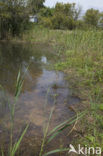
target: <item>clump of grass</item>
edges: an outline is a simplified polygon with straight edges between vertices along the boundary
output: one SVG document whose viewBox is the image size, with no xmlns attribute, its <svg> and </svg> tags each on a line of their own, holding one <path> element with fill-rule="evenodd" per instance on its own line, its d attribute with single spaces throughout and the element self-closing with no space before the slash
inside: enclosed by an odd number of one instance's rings
<svg viewBox="0 0 103 156">
<path fill-rule="evenodd" d="M 86 114 L 86 110 L 85 112 L 79 113 L 78 115 L 71 118 L 65 121 L 59 125 L 58 125 L 49 132 L 48 131 L 48 124 L 45 132 L 45 134 L 46 134 L 44 138 L 43 139 L 43 148 L 46 142 L 46 145 L 52 141 L 54 138 L 55 140 L 55 137 L 61 133 L 63 133 L 63 131 L 75 122 L 81 118 Z M 47 152 L 48 153 L 43 154 L 44 151 L 42 148 L 42 152 L 41 151 L 40 156 L 42 156 L 42 153 L 43 155 L 43 156 L 47 156 L 53 154 L 62 152 L 69 151 L 69 148 L 60 148 L 62 149 L 57 149 Z M 49 121 L 48 123 L 50 123 L 50 120 L 52 116 L 53 111 L 54 107 L 51 111 Z"/>
<path fill-rule="evenodd" d="M 88 114 L 88 116 L 85 122 L 82 122 L 84 128 L 85 126 L 88 132 L 84 132 L 89 136 L 94 136 L 90 139 L 96 138 L 94 140 L 99 143 L 102 139 L 103 138 L 102 131 L 102 123 L 103 119 L 102 116 L 103 98 L 102 92 L 103 90 L 103 31 L 101 30 L 89 30 L 85 31 L 79 30 L 69 31 L 65 31 L 59 30 L 61 31 L 54 30 L 42 29 L 36 28 L 36 32 L 34 29 L 31 35 L 32 37 L 32 41 L 35 42 L 39 41 L 39 42 L 51 44 L 59 57 L 58 62 L 56 62 L 55 67 L 56 70 L 61 70 L 67 73 L 70 82 L 71 80 L 74 85 L 74 87 L 78 88 L 79 91 L 77 93 L 84 99 L 86 99 L 87 103 L 84 107 L 84 110 L 87 106 L 89 110 L 91 110 Z M 95 121 L 94 127 L 90 122 L 90 125 L 88 121 L 88 118 L 93 118 L 94 123 Z M 96 97 L 98 97 L 98 90 L 100 90 L 98 101 L 97 102 Z M 91 109 L 91 104 L 95 106 L 96 109 Z M 41 37 L 38 38 L 38 32 Z M 100 131 L 101 131 L 99 137 L 97 137 Z M 95 130 L 93 134 L 92 132 Z M 85 140 L 85 138 L 82 139 Z M 90 143 L 89 140 L 88 143 Z M 97 123 L 98 120 L 98 125 Z"/>
<path fill-rule="evenodd" d="M 62 133 L 63 133 L 63 131 L 74 123 L 75 123 L 86 114 L 87 111 L 85 111 L 81 113 L 78 114 L 78 112 L 76 115 L 60 124 L 61 125 L 58 125 L 49 132 L 49 128 L 53 113 L 55 109 L 56 100 L 56 96 L 58 95 L 54 95 L 54 105 L 51 110 L 48 121 L 46 127 L 44 131 L 44 136 L 42 142 L 40 151 L 39 156 L 46 156 L 56 153 L 64 152 L 69 150 L 69 148 L 62 148 L 53 150 L 46 153 L 44 153 L 45 147 L 46 146 L 50 143 L 51 143 L 52 140 L 55 139 L 56 136 Z"/>
<path fill-rule="evenodd" d="M 16 83 L 16 89 L 14 97 L 14 102 L 11 106 L 11 102 L 10 104 L 9 99 L 8 101 L 10 112 L 10 124 L 11 122 L 10 131 L 10 143 L 8 153 L 8 155 L 13 156 L 15 156 L 16 153 L 19 148 L 21 142 L 24 136 L 27 131 L 29 125 L 27 123 L 27 125 L 19 138 L 14 144 L 13 141 L 13 137 L 14 125 L 15 111 L 15 107 L 20 94 L 23 86 L 24 78 L 21 78 L 21 73 L 19 70 Z M 5 151 L 4 151 L 2 147 L 1 152 L 2 156 L 4 156 Z M 2 86 L 0 86 L 0 88 L 2 88 L 4 92 L 5 92 Z"/>
<path fill-rule="evenodd" d="M 102 130 L 103 126 L 103 117 L 102 119 L 103 113 L 102 114 L 103 106 L 103 97 L 102 93 L 103 89 L 103 31 L 101 30 L 86 30 L 88 31 L 76 30 L 73 31 L 51 30 L 37 27 L 27 34 L 24 34 L 24 40 L 29 41 L 35 43 L 33 42 L 47 43 L 52 45 L 53 46 L 56 53 L 59 57 L 55 65 L 55 69 L 57 70 L 61 70 L 67 73 L 70 82 L 71 80 L 75 89 L 75 85 L 79 94 L 83 99 L 86 99 L 86 106 L 84 106 L 84 110 L 87 106 L 90 111 L 87 118 L 82 122 L 84 128 L 85 126 L 86 128 L 86 134 L 87 138 L 89 138 L 87 143 L 90 144 L 91 140 L 96 142 L 97 144 L 103 140 Z M 88 118 L 92 118 L 94 124 L 90 123 L 89 124 Z M 83 137 L 81 142 L 85 141 L 85 137 L 84 139 Z M 98 101 L 96 100 L 99 95 Z M 103 147 L 102 144 L 101 142 L 101 146 Z"/>
</svg>

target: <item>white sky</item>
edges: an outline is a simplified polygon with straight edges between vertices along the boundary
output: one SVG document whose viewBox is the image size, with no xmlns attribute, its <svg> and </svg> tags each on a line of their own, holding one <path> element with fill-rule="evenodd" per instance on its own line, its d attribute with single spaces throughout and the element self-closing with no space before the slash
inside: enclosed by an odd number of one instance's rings
<svg viewBox="0 0 103 156">
<path fill-rule="evenodd" d="M 78 5 L 82 6 L 82 9 L 85 10 L 89 8 L 93 8 L 98 9 L 102 11 L 103 11 L 103 0 L 45 0 L 45 5 L 51 7 L 56 6 L 54 5 L 58 2 L 69 3 L 73 3 L 74 2 Z"/>
</svg>

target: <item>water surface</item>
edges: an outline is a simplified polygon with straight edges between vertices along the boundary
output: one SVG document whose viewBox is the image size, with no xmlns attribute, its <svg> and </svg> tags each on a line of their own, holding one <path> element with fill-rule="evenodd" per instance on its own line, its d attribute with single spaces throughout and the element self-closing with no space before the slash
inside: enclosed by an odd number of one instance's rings
<svg viewBox="0 0 103 156">
<path fill-rule="evenodd" d="M 24 85 L 16 106 L 15 119 L 15 123 L 14 138 L 15 140 L 19 137 L 21 132 L 24 128 L 27 123 L 30 123 L 28 131 L 23 140 L 21 148 L 18 153 L 24 156 L 29 156 L 36 155 L 38 156 L 38 152 L 40 149 L 41 140 L 43 136 L 43 130 L 48 120 L 51 110 L 53 106 L 55 107 L 49 129 L 50 130 L 57 125 L 68 119 L 75 113 L 69 109 L 69 106 L 78 103 L 79 99 L 72 96 L 72 92 L 69 88 L 69 83 L 65 79 L 64 73 L 53 70 L 53 66 L 59 58 L 56 55 L 52 47 L 50 47 L 47 45 L 33 45 L 28 43 L 22 44 L 12 43 L 6 42 L 8 43 L 0 43 L 0 84 L 5 88 L 6 96 L 3 92 L 1 88 L 0 93 L 0 123 L 1 121 L 0 129 L 1 145 L 4 140 L 8 145 L 9 141 L 10 120 L 7 96 L 12 104 L 15 91 L 15 84 L 17 76 L 18 71 L 21 70 L 22 76 L 26 72 L 24 80 Z M 58 148 L 61 144 L 66 146 L 70 139 L 66 135 L 66 133 L 62 134 L 47 147 L 47 150 Z M 26 70 L 29 65 L 28 72 Z"/>
</svg>

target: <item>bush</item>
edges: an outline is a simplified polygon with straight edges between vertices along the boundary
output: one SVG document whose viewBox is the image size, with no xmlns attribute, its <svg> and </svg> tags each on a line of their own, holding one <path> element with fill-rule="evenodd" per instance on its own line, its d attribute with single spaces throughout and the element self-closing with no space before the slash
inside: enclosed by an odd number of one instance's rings
<svg viewBox="0 0 103 156">
<path fill-rule="evenodd" d="M 75 22 L 72 18 L 68 18 L 67 15 L 64 19 L 63 24 L 65 29 L 67 29 L 71 30 L 76 28 L 76 20 Z"/>
<path fill-rule="evenodd" d="M 57 3 L 55 7 L 56 8 L 45 8 L 41 9 L 40 14 L 40 24 L 42 24 L 47 27 L 54 29 L 69 29 L 71 30 L 76 28 L 76 19 L 78 18 L 79 14 L 75 7 L 75 4 L 74 3 L 70 4 L 70 3 L 65 4 L 61 3 Z"/>
<path fill-rule="evenodd" d="M 63 29 L 63 22 L 64 18 L 63 15 L 59 14 L 55 15 L 51 18 L 52 26 L 53 29 Z"/>
<path fill-rule="evenodd" d="M 92 9 L 88 9 L 86 12 L 85 17 L 84 15 L 84 20 L 86 24 L 96 27 L 97 27 L 99 21 L 100 15 L 99 10 Z"/>
<path fill-rule="evenodd" d="M 51 18 L 47 17 L 43 17 L 38 20 L 40 21 L 39 24 L 42 25 L 43 25 L 43 26 L 48 28 L 52 28 L 52 25 Z"/>
<path fill-rule="evenodd" d="M 66 17 L 68 16 L 64 17 L 63 15 L 58 14 L 51 17 L 52 18 L 47 17 L 46 19 L 46 17 L 42 17 L 40 20 L 40 24 L 41 24 L 45 27 L 51 28 L 54 29 L 68 29 L 72 30 L 72 29 L 76 28 L 76 22 L 71 18 Z"/>
</svg>

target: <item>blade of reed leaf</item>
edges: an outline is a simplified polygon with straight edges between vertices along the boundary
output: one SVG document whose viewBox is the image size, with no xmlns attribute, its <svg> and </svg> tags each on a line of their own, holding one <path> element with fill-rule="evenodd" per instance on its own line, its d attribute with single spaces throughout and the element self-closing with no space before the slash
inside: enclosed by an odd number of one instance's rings
<svg viewBox="0 0 103 156">
<path fill-rule="evenodd" d="M 52 107 L 49 118 L 47 125 L 45 130 L 43 139 L 40 151 L 39 156 L 42 156 L 43 151 L 46 140 L 49 127 L 52 116 L 55 108 L 55 107 L 56 106 Z"/>
<path fill-rule="evenodd" d="M 83 116 L 84 116 L 85 113 L 81 112 L 83 113 L 81 113 L 77 116 L 79 117 L 73 120 L 67 124 L 63 126 L 63 127 L 58 130 L 50 137 L 49 138 L 47 142 L 48 144 L 50 142 L 59 134 L 65 129 L 75 122 L 75 121 L 79 119 Z M 53 130 L 52 129 L 52 131 L 53 131 Z"/>
<path fill-rule="evenodd" d="M 4 92 L 4 89 L 0 83 L 0 87 Z"/>
<path fill-rule="evenodd" d="M 26 133 L 29 126 L 30 125 L 27 125 L 20 137 L 18 141 L 14 144 L 12 151 L 12 155 L 10 156 L 14 156 L 16 152 L 19 147 L 22 140 L 25 134 Z"/>
<path fill-rule="evenodd" d="M 4 156 L 4 150 L 2 148 L 1 151 L 2 156 Z"/>
<path fill-rule="evenodd" d="M 69 148 L 66 148 L 62 149 L 57 149 L 44 154 L 43 156 L 48 156 L 48 155 L 56 153 L 61 152 L 69 151 Z"/>
<path fill-rule="evenodd" d="M 49 136 L 53 133 L 58 129 L 65 125 L 65 124 L 69 122 L 75 118 L 76 118 L 76 115 L 71 118 L 67 120 L 59 125 L 57 125 L 53 130 L 52 129 L 48 135 Z"/>
<path fill-rule="evenodd" d="M 19 84 L 21 74 L 20 70 L 19 70 L 16 82 L 16 84 Z"/>
</svg>

